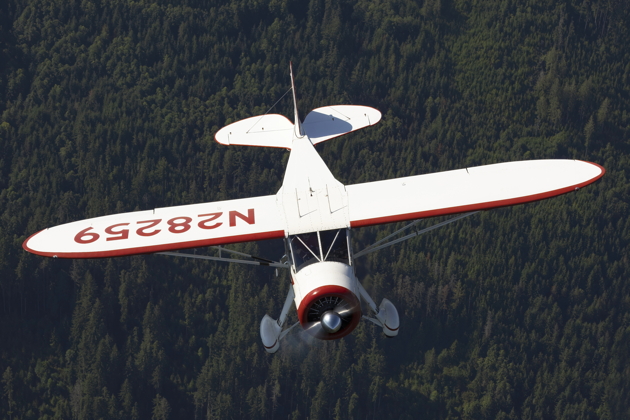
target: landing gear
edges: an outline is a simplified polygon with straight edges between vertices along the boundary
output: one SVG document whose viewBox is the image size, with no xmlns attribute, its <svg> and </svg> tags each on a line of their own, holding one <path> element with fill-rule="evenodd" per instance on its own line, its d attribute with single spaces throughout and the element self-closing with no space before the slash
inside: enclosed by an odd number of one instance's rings
<svg viewBox="0 0 630 420">
<path fill-rule="evenodd" d="M 384 334 L 389 338 L 395 337 L 398 333 L 400 323 L 398 313 L 392 302 L 384 298 L 378 308 L 377 308 L 375 303 L 361 284 L 359 281 L 358 283 L 360 295 L 370 308 L 375 315 L 375 318 L 370 317 L 363 315 L 364 318 L 383 328 Z"/>
<path fill-rule="evenodd" d="M 269 353 L 275 353 L 279 348 L 280 340 L 294 327 L 300 323 L 298 322 L 282 332 L 282 329 L 286 321 L 287 315 L 295 296 L 292 286 L 290 287 L 280 316 L 277 321 L 266 314 L 261 321 L 260 329 L 260 333 L 264 348 Z"/>
<path fill-rule="evenodd" d="M 260 325 L 260 333 L 264 348 L 269 353 L 274 353 L 278 351 L 280 344 L 280 340 L 292 329 L 300 323 L 297 322 L 287 329 L 283 330 L 287 317 L 288 312 L 295 297 L 292 286 L 288 293 L 279 318 L 276 320 L 267 315 L 264 316 Z M 365 301 L 374 315 L 373 317 L 363 315 L 363 318 L 372 322 L 382 328 L 386 337 L 395 337 L 398 333 L 400 323 L 398 313 L 394 305 L 387 299 L 383 299 L 379 307 L 378 307 L 358 280 L 357 279 L 358 290 L 362 299 Z M 342 325 L 342 319 L 338 312 L 326 309 L 318 321 L 325 332 L 331 334 L 337 333 Z"/>
</svg>

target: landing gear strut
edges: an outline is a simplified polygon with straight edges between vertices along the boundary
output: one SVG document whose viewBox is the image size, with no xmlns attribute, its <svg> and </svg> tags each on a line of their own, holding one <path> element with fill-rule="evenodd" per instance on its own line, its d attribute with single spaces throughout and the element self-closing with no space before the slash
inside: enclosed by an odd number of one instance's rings
<svg viewBox="0 0 630 420">
<path fill-rule="evenodd" d="M 395 337 L 398 333 L 400 323 L 398 313 L 392 302 L 385 298 L 382 301 L 379 307 L 377 308 L 375 303 L 360 282 L 358 283 L 360 294 L 363 299 L 368 305 L 375 315 L 375 318 L 369 317 L 363 314 L 363 318 L 370 321 L 379 326 L 382 327 L 384 334 L 389 338 Z"/>
<path fill-rule="evenodd" d="M 286 330 L 282 331 L 282 329 L 286 321 L 288 312 L 295 297 L 294 292 L 292 287 L 289 287 L 289 291 L 285 300 L 280 316 L 277 321 L 266 314 L 261 321 L 260 329 L 260 333 L 264 348 L 269 353 L 275 353 L 279 348 L 279 342 L 292 328 L 299 324 L 299 322 L 297 322 Z"/>
</svg>

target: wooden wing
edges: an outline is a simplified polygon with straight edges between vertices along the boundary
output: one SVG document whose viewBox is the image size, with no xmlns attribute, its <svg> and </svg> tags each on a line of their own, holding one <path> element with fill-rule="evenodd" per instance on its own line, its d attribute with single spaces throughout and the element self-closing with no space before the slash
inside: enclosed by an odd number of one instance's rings
<svg viewBox="0 0 630 420">
<path fill-rule="evenodd" d="M 535 160 L 503 163 L 457 170 L 345 186 L 348 194 L 350 227 L 358 227 L 487 209 L 514 205 L 548 198 L 574 191 L 594 182 L 603 176 L 605 172 L 604 168 L 594 163 L 576 160 Z"/>
<path fill-rule="evenodd" d="M 43 230 L 29 237 L 23 244 L 23 248 L 29 252 L 43 256 L 65 258 L 95 258 L 120 256 L 158 252 L 189 248 L 284 237 L 284 223 L 274 195 L 258 197 L 164 208 L 98 217 L 57 226 Z"/>
</svg>

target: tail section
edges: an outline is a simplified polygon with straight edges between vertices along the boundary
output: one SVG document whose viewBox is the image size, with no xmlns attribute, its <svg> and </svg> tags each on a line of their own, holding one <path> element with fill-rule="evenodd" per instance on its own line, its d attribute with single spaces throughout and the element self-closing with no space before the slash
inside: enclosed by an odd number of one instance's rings
<svg viewBox="0 0 630 420">
<path fill-rule="evenodd" d="M 292 65 L 290 61 L 290 71 L 291 85 L 293 97 L 294 109 L 294 124 L 296 129 L 294 134 L 298 137 L 304 136 L 304 132 L 302 128 L 297 107 L 296 91 L 295 86 Z"/>
<path fill-rule="evenodd" d="M 226 145 L 257 146 L 260 147 L 270 147 L 290 149 L 292 142 L 294 126 L 288 118 L 278 114 L 267 114 L 259 116 L 253 117 L 238 121 L 224 127 L 215 134 L 215 139 L 218 143 Z"/>
<path fill-rule="evenodd" d="M 381 113 L 376 109 L 364 106 L 344 105 L 328 106 L 315 109 L 308 114 L 303 123 L 300 119 L 298 111 L 294 78 L 292 64 L 290 64 L 290 75 L 294 109 L 294 123 L 284 116 L 276 114 L 266 114 L 235 122 L 219 130 L 215 135 L 215 139 L 219 144 L 267 147 L 273 147 L 291 149 L 293 145 L 293 139 L 307 136 L 313 145 L 375 124 L 381 119 Z"/>
</svg>

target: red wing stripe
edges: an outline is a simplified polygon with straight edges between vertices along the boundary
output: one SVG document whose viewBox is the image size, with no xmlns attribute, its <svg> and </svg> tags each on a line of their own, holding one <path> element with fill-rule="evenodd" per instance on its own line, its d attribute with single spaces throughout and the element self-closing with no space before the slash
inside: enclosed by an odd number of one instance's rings
<svg viewBox="0 0 630 420">
<path fill-rule="evenodd" d="M 107 251 L 89 252 L 43 252 L 30 249 L 27 244 L 29 240 L 40 232 L 32 235 L 24 241 L 23 247 L 26 251 L 43 256 L 57 258 L 98 258 L 115 257 L 151 253 L 174 250 L 227 244 L 280 238 L 284 238 L 284 230 L 274 231 L 224 237 L 176 243 L 121 249 Z"/>
</svg>

